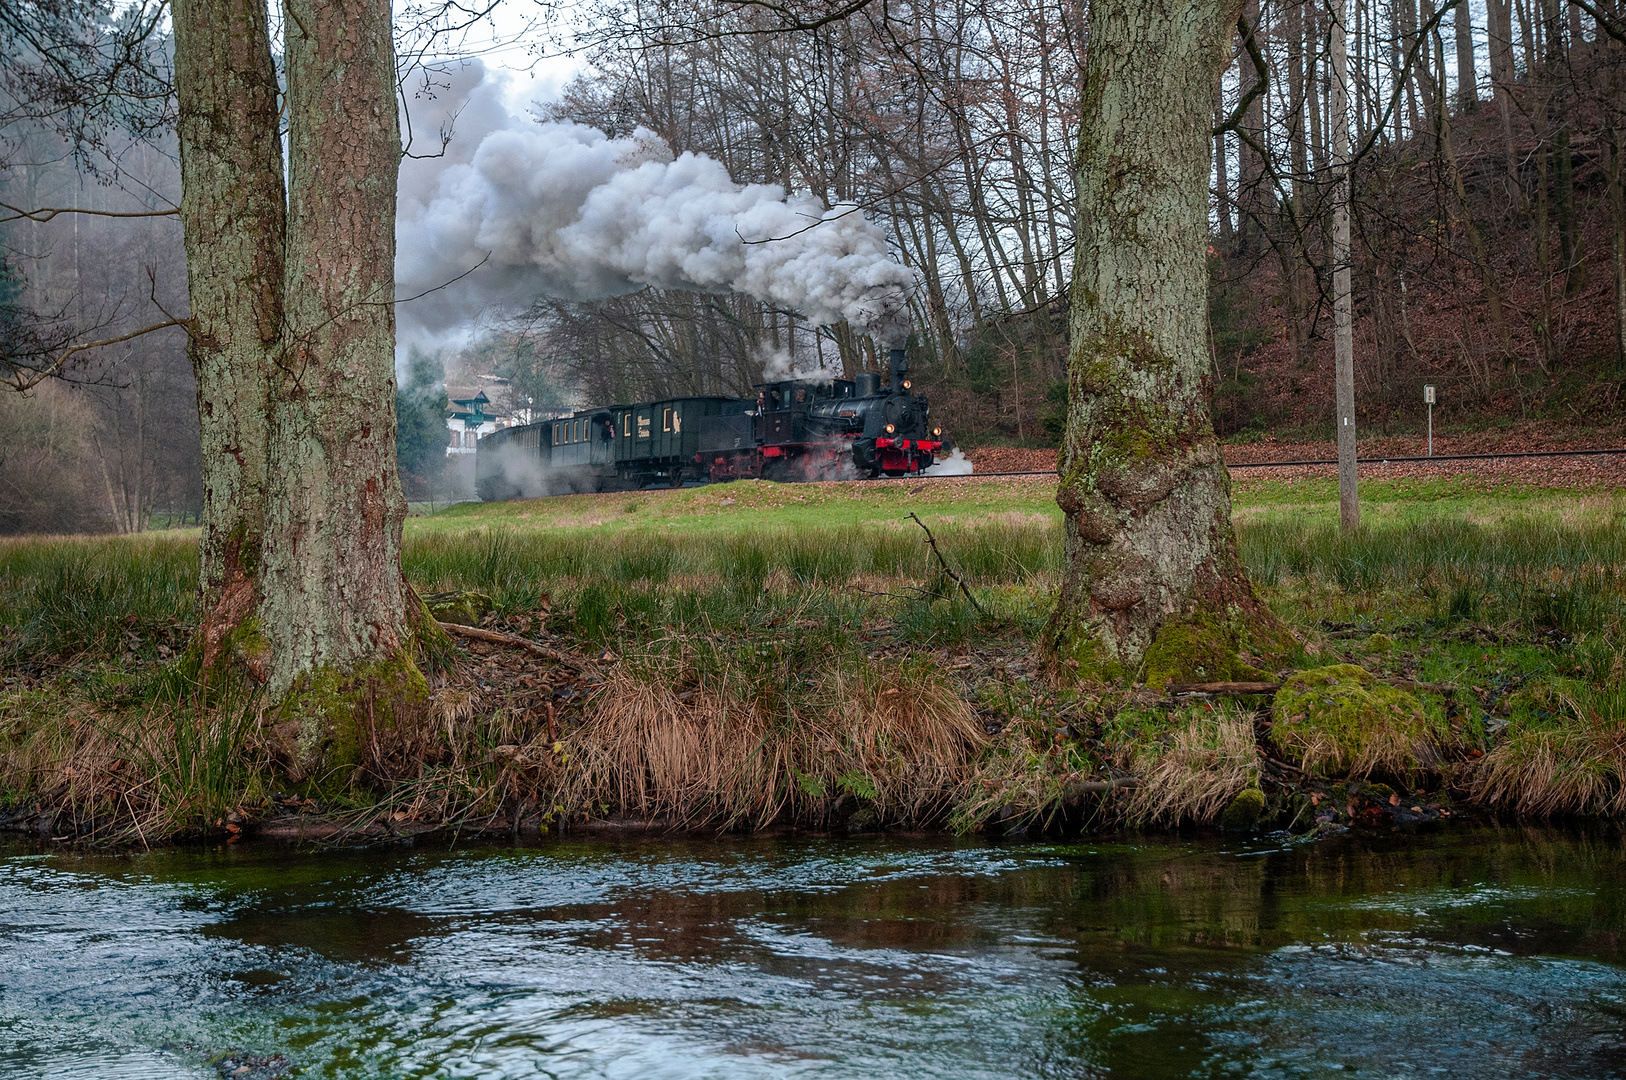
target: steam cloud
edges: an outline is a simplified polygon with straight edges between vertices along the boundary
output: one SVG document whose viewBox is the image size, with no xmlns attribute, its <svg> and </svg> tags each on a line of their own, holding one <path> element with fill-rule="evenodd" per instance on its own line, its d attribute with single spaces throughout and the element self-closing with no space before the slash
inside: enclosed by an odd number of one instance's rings
<svg viewBox="0 0 1626 1080">
<path fill-rule="evenodd" d="M 428 294 L 398 308 L 405 336 L 439 336 L 469 323 L 490 306 L 525 306 L 540 295 L 582 301 L 626 294 L 648 286 L 709 292 L 738 291 L 824 323 L 846 320 L 890 343 L 900 343 L 906 331 L 912 275 L 889 257 L 882 232 L 853 207 L 824 208 L 817 200 L 771 185 L 737 185 L 719 162 L 701 153 L 674 155 L 662 139 L 644 128 L 623 139 L 577 123 L 515 124 L 500 105 L 499 86 L 476 67 L 432 109 L 457 115 L 457 143 L 474 148 L 431 161 L 404 161 L 397 224 L 397 295 Z M 428 292 L 479 265 L 479 269 L 434 292 Z"/>
<path fill-rule="evenodd" d="M 797 379 L 829 380 L 835 377 L 832 373 L 822 367 L 819 357 L 805 353 L 800 358 L 787 349 L 776 346 L 767 341 L 761 341 L 754 351 L 755 358 L 762 364 L 763 380 L 769 382 Z"/>
<path fill-rule="evenodd" d="M 974 473 L 974 467 L 972 462 L 960 448 L 955 448 L 949 457 L 941 459 L 923 471 L 921 475 L 934 476 L 947 476 L 970 475 Z"/>
</svg>

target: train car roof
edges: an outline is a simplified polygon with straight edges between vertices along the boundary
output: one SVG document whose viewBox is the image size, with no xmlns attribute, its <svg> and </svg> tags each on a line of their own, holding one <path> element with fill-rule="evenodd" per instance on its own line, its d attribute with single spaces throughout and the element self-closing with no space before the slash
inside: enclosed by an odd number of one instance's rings
<svg viewBox="0 0 1626 1080">
<path fill-rule="evenodd" d="M 800 387 L 833 388 L 838 385 L 854 385 L 854 380 L 839 378 L 828 378 L 826 379 L 801 379 L 783 380 L 753 384 L 753 388 L 768 389 L 791 388 Z"/>
</svg>

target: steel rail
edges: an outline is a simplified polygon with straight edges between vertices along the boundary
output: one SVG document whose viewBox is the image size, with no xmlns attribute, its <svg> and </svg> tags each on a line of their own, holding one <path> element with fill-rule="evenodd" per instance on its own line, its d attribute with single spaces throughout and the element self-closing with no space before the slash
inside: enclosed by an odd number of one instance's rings
<svg viewBox="0 0 1626 1080">
<path fill-rule="evenodd" d="M 1626 454 L 1626 448 L 1606 448 L 1600 449 L 1417 456 L 1357 458 L 1357 465 L 1408 463 L 1424 463 L 1450 461 L 1613 455 Z M 907 476 L 863 478 L 869 480 L 887 480 L 946 479 L 960 476 L 983 477 L 1048 476 L 1060 475 L 1057 470 L 1014 471 L 937 475 L 918 474 Z M 1338 465 L 1337 459 L 1307 459 L 1301 460 L 1227 463 L 1228 469 L 1332 465 Z"/>
</svg>

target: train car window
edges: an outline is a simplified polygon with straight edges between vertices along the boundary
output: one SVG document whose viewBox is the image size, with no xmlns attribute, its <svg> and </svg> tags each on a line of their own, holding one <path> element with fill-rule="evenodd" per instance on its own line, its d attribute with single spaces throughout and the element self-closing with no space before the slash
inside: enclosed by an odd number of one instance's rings
<svg viewBox="0 0 1626 1080">
<path fill-rule="evenodd" d="M 805 403 L 807 399 L 807 393 L 806 388 L 798 388 L 795 392 L 795 400 L 799 403 Z"/>
<path fill-rule="evenodd" d="M 672 429 L 672 408 L 663 408 L 663 419 L 662 428 L 663 432 L 670 432 Z"/>
<path fill-rule="evenodd" d="M 577 442 L 581 441 L 581 423 L 579 420 L 572 423 L 572 441 Z"/>
<path fill-rule="evenodd" d="M 672 419 L 672 431 L 675 433 L 681 433 L 681 414 L 674 409 Z"/>
<path fill-rule="evenodd" d="M 632 414 L 628 413 L 624 415 L 624 425 L 623 436 L 630 438 L 632 434 Z"/>
</svg>

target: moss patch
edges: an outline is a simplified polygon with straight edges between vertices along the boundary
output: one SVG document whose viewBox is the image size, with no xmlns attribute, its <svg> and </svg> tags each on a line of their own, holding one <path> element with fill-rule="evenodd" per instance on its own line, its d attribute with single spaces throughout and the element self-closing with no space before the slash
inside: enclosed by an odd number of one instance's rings
<svg viewBox="0 0 1626 1080">
<path fill-rule="evenodd" d="M 276 710 L 283 723 L 298 722 L 298 733 L 293 755 L 298 770 L 308 775 L 317 770 L 353 770 L 364 764 L 371 741 L 390 742 L 391 736 L 413 712 L 426 708 L 429 695 L 427 682 L 407 651 L 401 650 L 392 658 L 343 672 L 330 666 L 305 674 Z"/>
<path fill-rule="evenodd" d="M 224 633 L 207 666 L 204 660 L 207 644 L 203 631 L 194 635 L 187 648 L 174 665 L 174 673 L 187 683 L 211 689 L 234 686 L 246 681 L 253 685 L 263 683 L 270 650 L 270 645 L 257 618 L 251 614 Z"/>
<path fill-rule="evenodd" d="M 1144 681 L 1149 688 L 1161 689 L 1172 683 L 1269 680 L 1270 673 L 1253 666 L 1242 657 L 1247 645 L 1238 631 L 1205 614 L 1198 614 L 1165 623 L 1146 652 L 1144 660 Z"/>
<path fill-rule="evenodd" d="M 1273 738 L 1288 760 L 1307 771 L 1327 777 L 1364 776 L 1376 770 L 1401 777 L 1438 763 L 1432 746 L 1435 733 L 1417 696 L 1386 684 L 1356 665 L 1341 664 L 1302 671 L 1285 682 L 1275 699 Z"/>
<path fill-rule="evenodd" d="M 469 590 L 427 594 L 422 597 L 423 603 L 432 617 L 437 621 L 469 626 L 478 626 L 483 616 L 494 609 L 493 598 L 487 593 Z"/>
<path fill-rule="evenodd" d="M 1265 808 L 1265 798 L 1261 789 L 1256 787 L 1248 787 L 1239 792 L 1226 807 L 1221 815 L 1220 822 L 1223 829 L 1241 831 L 1252 830 L 1257 824 Z"/>
</svg>

